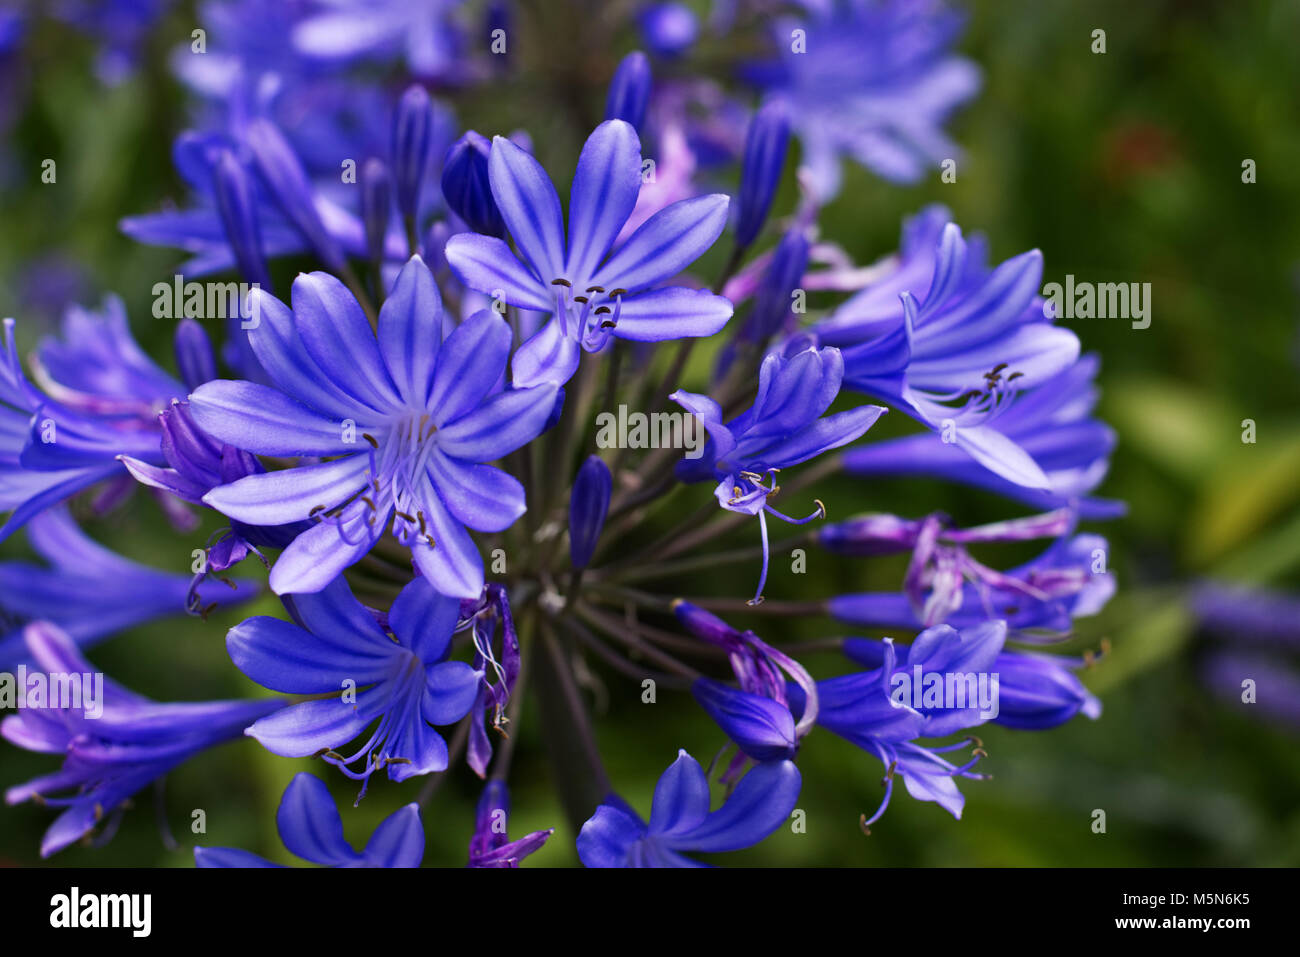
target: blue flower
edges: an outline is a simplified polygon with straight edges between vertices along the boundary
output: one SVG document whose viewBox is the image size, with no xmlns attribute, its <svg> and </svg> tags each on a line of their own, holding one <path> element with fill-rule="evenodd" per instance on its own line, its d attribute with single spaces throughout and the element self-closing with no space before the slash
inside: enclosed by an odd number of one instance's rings
<svg viewBox="0 0 1300 957">
<path fill-rule="evenodd" d="M 683 750 L 656 785 L 650 821 L 646 823 L 620 798 L 613 794 L 581 828 L 577 841 L 578 855 L 586 867 L 691 867 L 702 866 L 684 854 L 733 851 L 753 846 L 769 836 L 789 818 L 800 794 L 801 778 L 797 767 L 789 760 L 758 764 L 743 777 L 718 810 L 710 811 L 709 784 L 698 762 Z"/>
<path fill-rule="evenodd" d="M 1091 416 L 1099 395 L 1094 383 L 1100 363 L 1097 356 L 1090 353 L 1055 376 L 1021 394 L 997 415 L 996 429 L 1028 454 L 1048 478 L 1048 489 L 1029 488 L 1005 478 L 976 461 L 956 443 L 944 442 L 939 434 L 929 432 L 862 445 L 846 451 L 843 456 L 844 471 L 860 477 L 890 476 L 926 476 L 979 487 L 1039 509 L 1073 508 L 1082 519 L 1101 520 L 1119 517 L 1127 512 L 1124 502 L 1089 495 L 1105 478 L 1117 439 L 1114 430 Z"/>
<path fill-rule="evenodd" d="M 671 2 L 652 4 L 644 8 L 637 18 L 644 44 L 656 55 L 667 58 L 674 58 L 686 52 L 698 40 L 699 26 L 695 13 L 686 4 Z"/>
<path fill-rule="evenodd" d="M 61 338 L 48 338 L 37 347 L 34 365 L 50 395 L 36 388 L 24 374 L 14 341 L 13 320 L 6 318 L 4 351 L 0 358 L 0 510 L 13 510 L 0 532 L 1 541 L 43 510 L 105 479 L 118 479 L 118 491 L 130 485 L 117 456 L 124 454 L 161 465 L 159 413 L 172 398 L 185 395 L 186 388 L 146 356 L 132 338 L 121 301 L 109 296 L 100 314 L 73 307 L 64 316 Z"/>
<path fill-rule="evenodd" d="M 153 781 L 209 747 L 238 737 L 249 723 L 282 705 L 278 699 L 192 703 L 156 703 L 103 679 L 102 713 L 96 716 L 88 711 L 85 700 L 65 707 L 29 708 L 7 716 L 0 725 L 0 735 L 22 749 L 63 756 L 62 769 L 9 789 L 4 796 L 9 805 L 31 800 L 64 810 L 44 834 L 40 854 L 45 858 L 81 839 L 109 815 L 120 816 L 128 799 Z M 82 657 L 71 638 L 46 621 L 29 624 L 24 635 L 32 657 L 50 675 L 96 675 L 94 667 Z"/>
<path fill-rule="evenodd" d="M 803 147 L 803 163 L 811 172 L 811 184 L 822 201 L 835 197 L 841 186 L 840 156 L 849 157 L 894 182 L 915 182 L 945 159 L 959 157 L 959 149 L 941 130 L 950 113 L 978 92 L 981 74 L 973 63 L 949 52 L 962 27 L 962 18 L 939 3 L 910 0 L 829 0 L 808 19 L 781 18 L 772 25 L 772 42 L 780 54 L 778 62 L 756 66 L 751 77 L 769 89 L 768 97 L 785 104 Z"/>
<path fill-rule="evenodd" d="M 404 267 L 378 318 L 378 342 L 357 302 L 338 280 L 322 272 L 299 276 L 293 286 L 293 313 L 274 297 L 254 291 L 260 322 L 248 335 L 257 358 L 277 388 L 247 382 L 219 381 L 204 385 L 190 397 L 191 413 L 201 428 L 217 441 L 261 455 L 333 457 L 326 461 L 243 478 L 207 493 L 202 500 L 235 520 L 254 525 L 278 525 L 310 518 L 319 524 L 296 537 L 275 563 L 269 582 L 276 593 L 317 591 L 368 552 L 393 518 L 393 537 L 411 549 L 416 566 L 443 594 L 477 599 L 484 585 L 482 558 L 466 528 L 500 532 L 525 512 L 524 489 L 515 478 L 485 463 L 496 460 L 536 437 L 546 424 L 555 403 L 556 387 L 501 388 L 512 336 L 506 322 L 490 309 L 474 314 L 443 339 L 440 297 L 429 270 L 417 256 Z"/>
<path fill-rule="evenodd" d="M 264 109 L 243 117 L 228 130 L 181 133 L 173 147 L 173 162 L 195 199 L 191 208 L 127 217 L 119 224 L 124 233 L 142 243 L 183 248 L 193 256 L 180 267 L 187 276 L 200 276 L 239 266 L 245 280 L 270 289 L 264 261 L 310 251 L 332 270 L 342 272 L 347 257 L 369 258 L 371 250 L 365 222 L 361 219 L 361 189 L 338 187 L 338 163 L 370 154 L 386 154 L 391 168 L 402 165 L 409 200 L 418 200 L 415 219 L 420 224 L 442 205 L 440 191 L 428 187 L 438 181 L 440 165 L 452 136 L 452 119 L 447 110 L 433 101 L 423 118 L 429 124 L 413 143 L 407 134 L 412 110 L 401 108 L 405 98 L 391 112 L 388 142 L 369 146 L 358 138 L 341 147 L 296 146 L 281 127 Z M 411 253 L 403 225 L 395 221 L 382 240 L 386 283 Z M 336 158 L 326 175 L 314 180 L 307 163 L 315 149 Z M 387 103 L 374 103 L 371 113 L 386 116 Z M 404 147 L 425 144 L 413 153 Z M 399 158 L 391 153 L 400 147 L 404 152 Z"/>
<path fill-rule="evenodd" d="M 406 804 L 380 823 L 362 851 L 356 851 L 344 838 L 342 822 L 334 800 L 325 784 L 317 777 L 305 772 L 295 775 L 283 794 L 276 817 L 278 831 L 286 848 L 303 860 L 330 867 L 351 868 L 417 868 L 423 859 L 425 840 L 419 807 L 414 803 Z M 249 868 L 280 867 L 259 856 L 239 849 L 195 847 L 195 866 L 205 868 Z"/>
<path fill-rule="evenodd" d="M 345 61 L 360 58 L 386 59 L 399 52 L 404 54 L 406 65 L 417 76 L 431 78 L 447 74 L 457 65 L 462 40 L 451 16 L 462 0 L 359 0 L 348 4 L 323 4 L 320 11 L 302 20 L 292 31 L 292 45 L 300 53 L 315 59 Z"/>
<path fill-rule="evenodd" d="M 718 333 L 732 314 L 731 302 L 710 292 L 678 286 L 655 288 L 680 272 L 710 248 L 726 224 L 728 196 L 717 194 L 679 201 L 655 214 L 611 254 L 617 236 L 633 212 L 641 184 L 640 142 L 633 127 L 620 119 L 603 122 L 588 139 L 582 151 L 571 190 L 567 242 L 558 194 L 545 171 L 532 156 L 503 137 L 495 137 L 488 162 L 492 194 L 520 254 L 516 256 L 500 238 L 476 234 L 457 234 L 448 241 L 445 254 L 453 270 L 467 286 L 518 307 L 553 314 L 551 320 L 516 352 L 511 366 L 515 384 L 566 383 L 577 368 L 581 350 L 597 351 L 613 336 L 646 343 Z"/>
<path fill-rule="evenodd" d="M 792 519 L 773 508 L 767 501 L 778 492 L 776 473 L 858 439 L 886 409 L 871 404 L 822 417 L 839 393 L 844 364 L 838 349 L 816 347 L 807 337 L 790 340 L 782 349 L 771 351 L 762 361 L 756 398 L 750 409 L 725 424 L 721 407 L 710 397 L 679 390 L 669 397 L 698 418 L 710 436 L 699 458 L 684 458 L 675 466 L 678 478 L 686 482 L 718 480 L 715 495 L 723 509 L 759 517 L 764 546 L 763 570 L 754 603 L 760 601 L 768 567 L 766 514 L 799 525 L 825 513 L 821 503 L 813 514 L 802 520 Z"/>
<path fill-rule="evenodd" d="M 860 823 L 865 831 L 883 815 L 892 798 L 895 776 L 902 776 L 908 793 L 916 800 L 935 802 L 959 819 L 965 802 L 953 779 L 960 777 L 980 780 L 983 776 L 970 770 L 985 753 L 976 746 L 971 761 L 958 767 L 939 755 L 967 746 L 967 741 L 943 747 L 926 747 L 914 739 L 934 732 L 926 730 L 931 718 L 911 705 L 893 698 L 890 680 L 896 671 L 894 642 L 885 641 L 882 665 L 875 671 L 847 675 L 818 682 L 818 724 L 878 758 L 886 768 L 885 794 L 880 805 L 870 817 L 863 815 Z M 954 642 L 949 629 L 932 632 L 934 660 L 959 659 L 969 652 L 976 658 L 983 656 L 992 644 L 1000 645 L 1001 637 L 996 630 L 986 630 L 981 634 L 973 634 L 968 641 Z"/>
<path fill-rule="evenodd" d="M 83 649 L 140 623 L 179 613 L 196 606 L 208 609 L 219 602 L 244 602 L 255 596 L 257 587 L 247 582 L 210 583 L 196 589 L 188 576 L 174 574 L 134 563 L 91 540 L 77 526 L 65 509 L 57 506 L 37 516 L 27 527 L 28 544 L 48 563 L 48 568 L 21 561 L 0 562 L 0 660 L 0 670 L 29 659 L 21 625 L 40 618 L 57 626 Z"/>
<path fill-rule="evenodd" d="M 962 636 L 983 634 L 987 639 L 980 650 L 979 664 L 985 672 L 998 675 L 998 713 L 991 721 L 1002 726 L 1028 730 L 1044 730 L 1064 724 L 1080 712 L 1093 719 L 1100 717 L 1102 703 L 1083 686 L 1071 669 L 1084 664 L 1061 656 L 1014 650 L 997 650 L 992 639 L 997 633 L 1005 634 L 1004 622 L 991 622 L 962 632 Z M 897 659 L 894 674 L 921 662 L 920 657 L 927 656 L 922 666 L 927 673 L 959 670 L 933 660 L 933 641 L 927 646 L 918 638 L 909 646 L 893 647 Z M 856 662 L 872 668 L 882 667 L 889 653 L 886 643 L 863 638 L 847 638 L 844 644 L 844 653 Z M 956 712 L 931 712 L 921 708 L 928 718 L 924 733 L 936 736 L 980 723 L 959 724 Z M 940 625 L 924 633 L 948 634 L 953 630 Z M 986 660 L 990 650 L 997 652 L 991 661 Z M 968 664 L 962 671 L 977 671 Z"/>
<path fill-rule="evenodd" d="M 251 679 L 272 690 L 314 697 L 256 721 L 246 732 L 273 753 L 293 757 L 320 755 L 352 779 L 367 782 L 374 772 L 383 768 L 395 782 L 448 768 L 447 744 L 432 726 L 452 724 L 470 712 L 484 675 L 463 662 L 447 660 L 452 634 L 459 622 L 461 602 L 437 593 L 427 579 L 417 578 L 405 587 L 394 602 L 384 626 L 355 598 L 341 577 L 318 594 L 286 596 L 285 603 L 296 623 L 263 616 L 250 618 L 228 632 L 227 648 L 234 664 Z M 375 723 L 376 728 L 350 757 L 337 752 Z M 360 772 L 350 768 L 358 761 L 363 762 Z"/>
<path fill-rule="evenodd" d="M 1043 630 L 1061 633 L 1071 631 L 1074 618 L 1097 614 L 1115 592 L 1114 574 L 1106 570 L 1107 541 L 1093 534 L 1063 535 L 1037 558 L 1001 573 L 969 558 L 961 544 L 941 545 L 932 522 L 924 537 L 919 536 L 903 593 L 858 593 L 835 596 L 827 601 L 828 612 L 839 620 L 860 626 L 922 628 L 945 622 L 961 629 L 992 619 L 1005 619 L 1012 631 Z M 1015 523 L 997 523 L 1015 528 Z"/>
<path fill-rule="evenodd" d="M 1278 650 L 1300 651 L 1300 597 L 1292 593 L 1207 581 L 1196 583 L 1193 591 L 1191 606 L 1202 628 L 1236 642 L 1270 646 Z"/>
<path fill-rule="evenodd" d="M 475 831 L 470 843 L 468 866 L 474 868 L 517 868 L 521 860 L 541 848 L 553 833 L 554 829 L 533 832 L 514 841 L 509 840 L 507 830 L 510 801 L 508 789 L 505 782 L 493 779 L 485 785 L 477 807 Z"/>
<path fill-rule="evenodd" d="M 986 264 L 985 242 L 978 237 L 967 240 L 942 207 L 930 207 L 905 224 L 901 256 L 895 271 L 850 298 L 811 330 L 822 344 L 838 346 L 844 354 L 845 384 L 906 411 L 1004 480 L 1034 490 L 1052 490 L 1051 481 L 1040 466 L 1001 426 L 1002 417 L 1014 407 L 1018 394 L 1047 382 L 1073 365 L 1079 353 L 1078 337 L 1044 318 L 1038 293 L 1043 259 L 1037 249 L 1012 258 L 991 271 Z"/>
</svg>

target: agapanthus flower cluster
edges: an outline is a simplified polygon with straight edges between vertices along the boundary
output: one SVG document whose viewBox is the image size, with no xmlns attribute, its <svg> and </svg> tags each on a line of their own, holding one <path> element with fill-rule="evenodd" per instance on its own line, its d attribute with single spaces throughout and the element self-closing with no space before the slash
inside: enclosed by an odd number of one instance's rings
<svg viewBox="0 0 1300 957">
<path fill-rule="evenodd" d="M 194 95 L 192 125 L 172 147 L 185 197 L 121 221 L 126 237 L 184 251 L 184 278 L 234 286 L 234 311 L 198 310 L 175 324 L 175 374 L 137 345 L 117 298 L 95 313 L 76 306 L 24 363 L 9 319 L 0 371 L 0 538 L 22 533 L 45 562 L 0 562 L 0 665 L 27 663 L 59 676 L 94 672 L 78 651 L 155 617 L 236 608 L 266 581 L 262 612 L 229 627 L 224 641 L 232 667 L 274 695 L 249 701 L 159 705 L 110 684 L 102 712 L 33 704 L 2 725 L 11 744 L 59 756 L 63 767 L 5 793 L 65 808 L 40 846 L 49 855 L 120 817 L 135 791 L 227 739 L 314 764 L 285 789 L 275 821 L 287 851 L 318 866 L 418 867 L 425 862 L 424 825 L 444 776 L 477 776 L 482 790 L 466 859 L 470 867 L 514 867 L 536 852 L 594 867 L 695 866 L 755 845 L 787 826 L 804 790 L 851 787 L 798 768 L 809 735 L 842 737 L 883 767 L 884 799 L 862 793 L 861 828 L 878 831 L 895 786 L 958 817 L 990 760 L 974 731 L 986 723 L 1039 731 L 1102 709 L 1078 675 L 1097 656 L 1052 650 L 1115 592 L 1106 540 L 1079 524 L 1119 514 L 1123 505 L 1096 497 L 1115 438 L 1093 415 L 1099 361 L 1043 312 L 1038 249 L 990 265 L 984 240 L 932 205 L 905 222 L 898 253 L 861 265 L 819 227 L 848 157 L 889 181 L 920 181 L 957 152 L 942 125 L 979 87 L 979 70 L 954 51 L 962 17 L 946 4 L 892 0 L 797 4 L 799 16 L 772 20 L 765 4 L 724 4 L 707 23 L 679 4 L 644 5 L 618 42 L 643 45 L 584 77 L 568 137 L 552 122 L 506 127 L 473 108 L 499 84 L 529 82 L 530 36 L 507 3 L 484 10 L 447 0 L 271 4 L 218 0 L 201 5 L 212 51 L 176 50 L 171 64 Z M 699 718 L 674 751 L 646 755 L 646 773 L 662 772 L 645 817 L 604 769 L 589 691 L 639 707 L 684 709 Z M 78 520 L 103 516 L 143 485 L 183 538 L 203 519 L 218 528 L 183 566 L 146 567 L 95 541 Z M 553 747 L 563 820 L 509 832 L 514 759 L 526 721 Z M 1004 518 L 891 513 L 874 479 L 923 475 L 995 493 Z M 404 797 L 360 851 L 346 841 L 335 791 L 372 803 L 377 773 Z M 793 547 L 825 566 L 897 568 L 887 590 L 830 592 L 832 578 L 783 561 Z M 692 59 L 696 46 L 751 28 L 728 76 L 708 75 Z M 214 834 L 193 852 L 199 867 L 268 866 Z M 810 646 L 843 653 L 838 667 L 801 660 Z M 820 639 L 793 645 L 788 617 Z M 893 438 L 872 434 L 887 411 Z"/>
</svg>

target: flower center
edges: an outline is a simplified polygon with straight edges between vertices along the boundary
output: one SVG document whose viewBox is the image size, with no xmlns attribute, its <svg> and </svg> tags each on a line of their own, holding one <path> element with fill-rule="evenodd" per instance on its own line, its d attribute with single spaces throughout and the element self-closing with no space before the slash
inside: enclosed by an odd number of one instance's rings
<svg viewBox="0 0 1300 957">
<path fill-rule="evenodd" d="M 582 285 L 558 276 L 550 282 L 556 291 L 556 314 L 567 337 L 577 340 L 586 351 L 596 351 L 603 347 L 616 328 L 626 290 L 622 288 L 607 289 L 599 284 Z"/>
</svg>

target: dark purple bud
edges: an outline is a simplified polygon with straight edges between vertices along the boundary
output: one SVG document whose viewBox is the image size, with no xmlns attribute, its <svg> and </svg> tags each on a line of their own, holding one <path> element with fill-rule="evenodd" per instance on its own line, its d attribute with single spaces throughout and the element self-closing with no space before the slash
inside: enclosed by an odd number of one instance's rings
<svg viewBox="0 0 1300 957">
<path fill-rule="evenodd" d="M 246 281 L 270 290 L 270 279 L 257 216 L 252 179 L 230 150 L 222 150 L 212 170 L 217 210 L 240 273 Z"/>
<path fill-rule="evenodd" d="M 644 121 L 650 95 L 652 76 L 648 58 L 641 51 L 634 51 L 626 56 L 620 63 L 611 82 L 607 96 L 605 120 L 619 119 L 624 120 L 639 130 Z"/>
<path fill-rule="evenodd" d="M 454 143 L 448 152 L 444 163 L 441 181 L 442 192 L 447 205 L 475 232 L 504 238 L 504 223 L 491 191 L 488 173 L 488 162 L 491 146 L 490 141 L 471 129 Z"/>
<path fill-rule="evenodd" d="M 757 761 L 793 759 L 797 751 L 795 720 L 786 706 L 770 698 L 740 690 L 709 678 L 699 678 L 692 685 L 692 693 L 700 705 L 745 754 Z"/>
<path fill-rule="evenodd" d="M 214 353 L 209 339 L 201 324 L 192 318 L 183 318 L 178 325 L 174 337 L 174 351 L 180 376 L 186 387 L 192 391 L 207 382 L 214 380 L 217 376 Z"/>
<path fill-rule="evenodd" d="M 695 43 L 698 37 L 698 21 L 694 12 L 682 3 L 663 3 L 650 6 L 643 11 L 638 19 L 644 43 L 656 55 L 668 58 L 679 56 Z"/>
<path fill-rule="evenodd" d="M 575 479 L 570 499 L 570 553 L 573 566 L 578 569 L 584 569 L 591 560 L 607 515 L 612 487 L 612 477 L 608 467 L 597 455 L 592 455 L 584 462 Z"/>
<path fill-rule="evenodd" d="M 782 324 L 791 313 L 793 292 L 799 288 L 808 263 L 810 244 L 803 228 L 796 228 L 786 233 L 776 248 L 757 290 L 754 309 L 746 328 L 745 336 L 748 341 L 759 344 L 767 342 L 780 328 Z"/>
<path fill-rule="evenodd" d="M 418 84 L 408 88 L 402 96 L 395 111 L 392 132 L 392 165 L 398 209 L 404 218 L 414 218 L 417 214 L 422 184 L 429 157 L 433 119 L 432 107 L 427 91 Z"/>
<path fill-rule="evenodd" d="M 742 247 L 750 245 L 757 236 L 767 217 L 785 163 L 789 138 L 789 120 L 783 105 L 777 102 L 770 102 L 757 111 L 750 125 L 745 144 L 742 166 L 737 227 L 737 244 Z"/>
<path fill-rule="evenodd" d="M 314 192 L 302 164 L 288 142 L 274 124 L 265 119 L 256 119 L 248 125 L 246 140 L 258 171 L 276 204 L 314 251 L 331 270 L 341 271 L 345 265 L 344 255 L 338 242 L 326 229 L 315 206 Z"/>
<path fill-rule="evenodd" d="M 364 226 L 368 253 L 372 262 L 383 262 L 385 246 L 391 207 L 391 179 L 386 165 L 382 160 L 372 157 L 363 164 L 361 179 L 361 213 Z"/>
</svg>

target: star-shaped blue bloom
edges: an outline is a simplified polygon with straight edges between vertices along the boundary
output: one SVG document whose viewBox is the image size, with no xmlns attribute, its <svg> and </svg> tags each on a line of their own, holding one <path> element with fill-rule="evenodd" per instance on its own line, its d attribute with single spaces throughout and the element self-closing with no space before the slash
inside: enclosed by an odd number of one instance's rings
<svg viewBox="0 0 1300 957">
<path fill-rule="evenodd" d="M 634 210 L 641 185 L 640 141 L 634 128 L 623 120 L 609 120 L 598 126 L 584 145 L 570 191 L 567 243 L 559 198 L 547 173 L 529 153 L 502 137 L 494 138 L 488 163 L 492 194 L 518 251 L 517 256 L 501 238 L 476 234 L 454 235 L 445 246 L 448 263 L 466 285 L 516 307 L 552 314 L 551 320 L 517 351 L 511 368 L 515 384 L 564 383 L 575 373 L 581 350 L 596 351 L 612 337 L 649 342 L 714 335 L 733 314 L 731 301 L 706 291 L 677 286 L 659 287 L 701 256 L 717 239 L 726 223 L 729 198 L 721 193 L 678 201 L 654 215 L 611 254 L 611 248 Z"/>
<path fill-rule="evenodd" d="M 342 577 L 318 594 L 289 596 L 285 602 L 297 623 L 260 615 L 246 620 L 228 632 L 227 649 L 236 666 L 258 684 L 284 693 L 316 696 L 257 721 L 246 732 L 274 753 L 292 757 L 321 756 L 353 779 L 367 781 L 375 771 L 386 768 L 390 779 L 399 781 L 448 767 L 447 744 L 432 726 L 450 725 L 470 711 L 485 675 L 464 662 L 447 660 L 451 637 L 458 624 L 461 602 L 437 593 L 426 579 L 417 578 L 403 589 L 387 614 L 387 629 L 355 599 Z M 337 753 L 373 724 L 376 728 L 353 755 Z M 349 766 L 360 761 L 361 771 Z"/>
<path fill-rule="evenodd" d="M 650 821 L 646 823 L 621 799 L 612 795 L 582 827 L 576 843 L 580 858 L 586 867 L 697 867 L 703 865 L 683 855 L 688 852 L 712 853 L 739 850 L 763 841 L 790 817 L 800 793 L 801 775 L 792 761 L 784 760 L 758 764 L 743 777 L 720 808 L 711 812 L 708 779 L 697 761 L 683 750 L 656 785 Z"/>
<path fill-rule="evenodd" d="M 202 386 L 190 398 L 191 414 L 202 429 L 218 441 L 262 455 L 320 457 L 325 461 L 243 478 L 205 494 L 203 501 L 237 521 L 267 527 L 311 518 L 319 524 L 296 537 L 275 563 L 269 581 L 276 594 L 316 592 L 368 552 L 392 520 L 393 537 L 411 549 L 416 567 L 445 595 L 477 599 L 484 585 L 483 560 L 466 527 L 493 533 L 507 528 L 526 510 L 523 486 L 513 477 L 489 464 L 542 433 L 555 405 L 557 387 L 547 384 L 517 390 L 501 387 L 511 343 L 511 330 L 499 315 L 487 309 L 472 315 L 443 339 L 442 306 L 431 272 L 417 256 L 401 272 L 379 315 L 377 341 L 358 302 L 335 277 L 322 273 L 302 274 L 293 285 L 293 312 L 273 297 L 254 291 L 260 320 L 248 333 L 253 349 L 275 388 L 245 381 L 215 381 Z"/>
<path fill-rule="evenodd" d="M 425 840 L 418 804 L 408 803 L 380 823 L 362 851 L 358 852 L 345 840 L 342 822 L 334 800 L 325 784 L 317 777 L 304 772 L 296 775 L 285 790 L 276 814 L 277 828 L 285 847 L 300 858 L 313 863 L 340 868 L 416 868 L 423 859 Z M 250 852 L 238 849 L 195 847 L 195 864 L 202 868 L 271 868 L 280 866 Z"/>
</svg>

